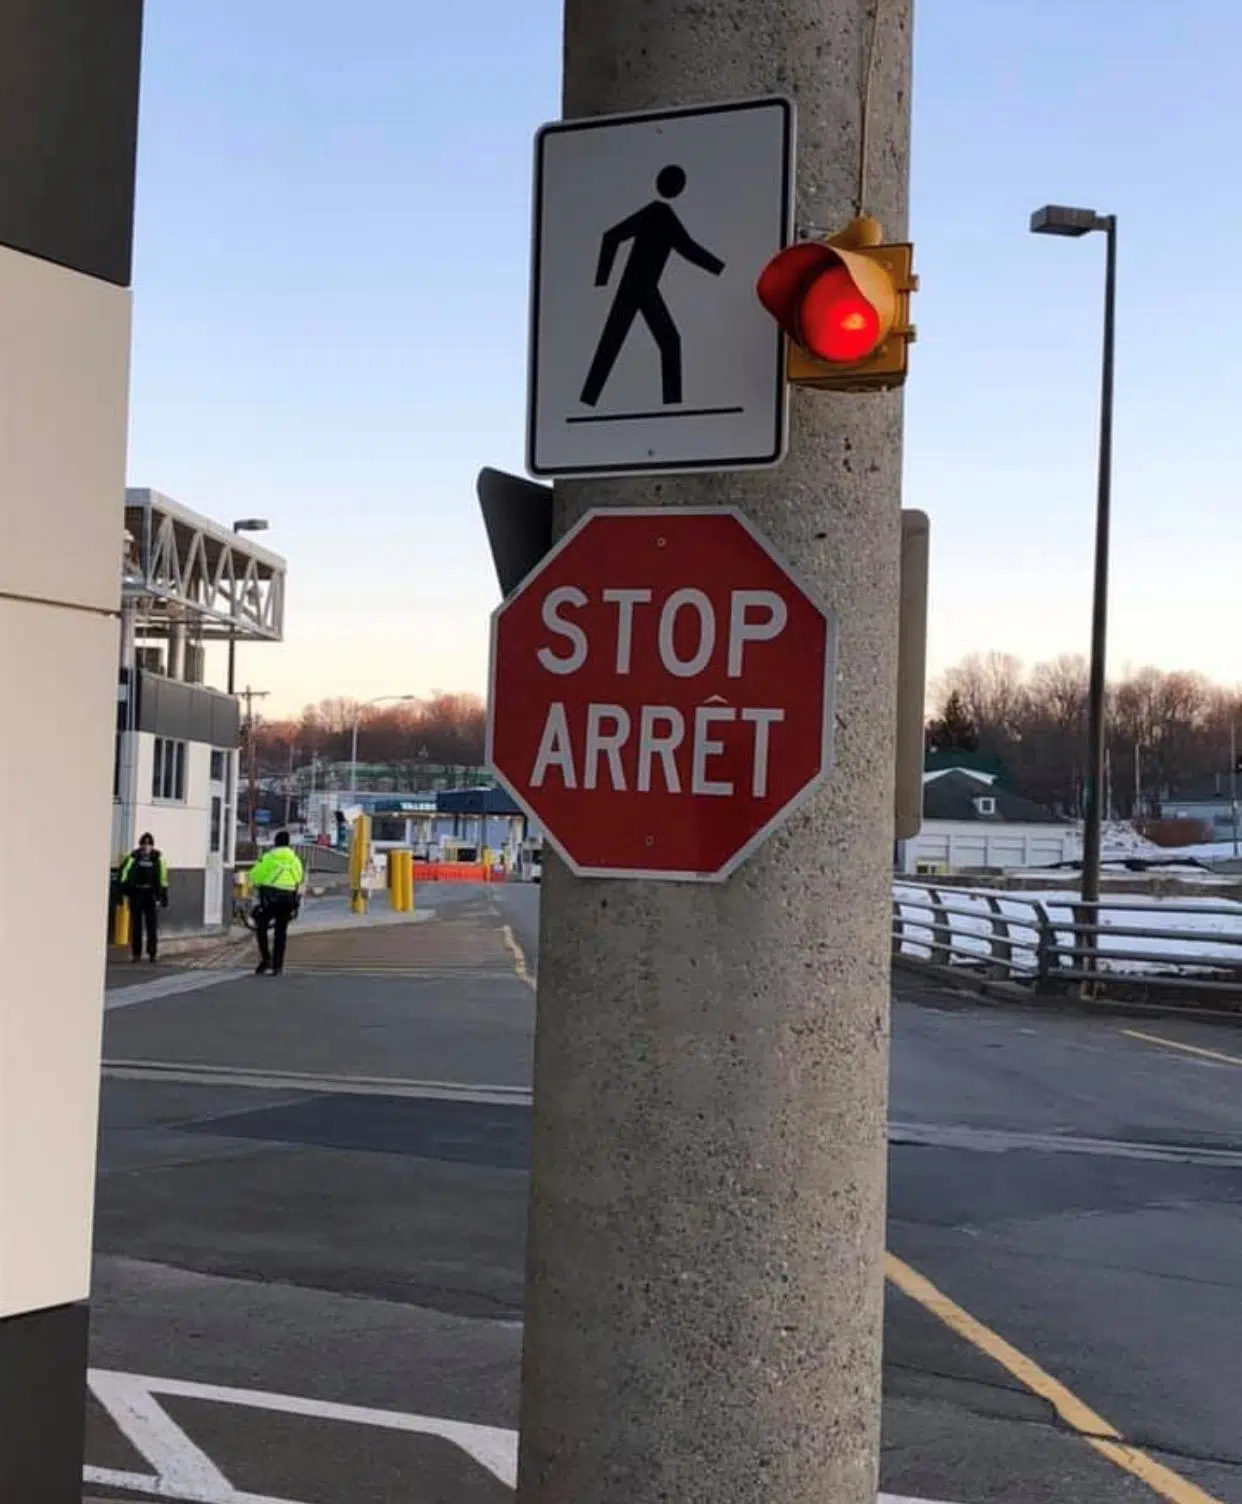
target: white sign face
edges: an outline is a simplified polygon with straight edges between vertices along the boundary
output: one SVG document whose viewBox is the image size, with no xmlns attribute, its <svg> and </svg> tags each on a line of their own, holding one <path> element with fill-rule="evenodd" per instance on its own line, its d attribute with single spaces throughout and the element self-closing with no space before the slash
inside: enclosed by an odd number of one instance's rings
<svg viewBox="0 0 1242 1504">
<path fill-rule="evenodd" d="M 733 469 L 777 464 L 785 451 L 786 389 L 780 328 L 758 302 L 755 286 L 763 267 L 791 238 L 794 113 L 790 99 L 773 97 L 744 102 L 629 116 L 600 117 L 544 126 L 536 140 L 527 465 L 534 476 L 591 475 Z"/>
</svg>

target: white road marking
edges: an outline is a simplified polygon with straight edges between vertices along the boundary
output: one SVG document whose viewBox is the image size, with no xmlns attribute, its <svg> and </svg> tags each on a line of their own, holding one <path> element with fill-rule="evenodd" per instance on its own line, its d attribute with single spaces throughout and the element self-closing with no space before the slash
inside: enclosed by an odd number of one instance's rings
<svg viewBox="0 0 1242 1504">
<path fill-rule="evenodd" d="M 210 1459 L 189 1438 L 158 1403 L 150 1386 L 143 1380 L 127 1374 L 94 1372 L 90 1378 L 92 1392 L 121 1432 L 153 1468 L 162 1488 L 183 1498 L 228 1499 L 234 1492 L 232 1486 Z"/>
<path fill-rule="evenodd" d="M 515 1488 L 517 1467 L 517 1433 L 506 1429 L 265 1392 L 154 1377 L 92 1370 L 89 1376 L 91 1390 L 131 1442 L 157 1471 L 164 1492 L 171 1493 L 170 1483 L 182 1491 L 175 1496 L 215 1504 L 252 1504 L 246 1497 L 237 1493 L 152 1399 L 156 1395 L 195 1399 L 259 1410 L 442 1438 L 459 1447 L 501 1482 Z M 153 1423 L 149 1437 L 131 1418 L 134 1395 L 141 1391 L 163 1422 Z M 200 1482 L 188 1472 L 191 1453 L 208 1464 L 219 1483 L 205 1477 Z M 178 1452 L 177 1436 L 185 1443 Z M 103 1481 L 91 1474 L 90 1481 Z M 185 1471 L 172 1473 L 174 1466 Z"/>
<path fill-rule="evenodd" d="M 397 977 L 406 982 L 431 982 L 476 981 L 507 982 L 512 980 L 512 972 L 503 966 L 483 967 L 475 965 L 410 965 L 403 961 L 396 961 L 388 965 L 363 965 L 329 959 L 320 961 L 286 962 L 285 977 L 320 977 L 330 976 Z"/>
<path fill-rule="evenodd" d="M 198 969 L 106 991 L 104 1002 L 106 1012 L 170 996 L 192 992 L 238 980 L 251 974 L 249 970 L 233 969 Z"/>
<path fill-rule="evenodd" d="M 1242 1165 L 1242 1149 L 1213 1148 L 1190 1145 L 1100 1138 L 1081 1135 L 973 1127 L 965 1125 L 890 1122 L 887 1141 L 892 1145 L 932 1146 L 986 1153 L 1001 1153 L 1022 1150 L 1041 1152 L 1234 1168 Z"/>
<path fill-rule="evenodd" d="M 103 1075 L 117 1079 L 155 1081 L 178 1084 L 330 1094 L 377 1095 L 396 1097 L 526 1106 L 531 1103 L 531 1088 L 490 1084 L 474 1084 L 365 1076 L 298 1073 L 187 1063 L 108 1059 L 103 1062 Z"/>
<path fill-rule="evenodd" d="M 229 1489 L 228 1494 L 204 1496 L 201 1492 L 180 1492 L 170 1489 L 160 1478 L 106 1469 L 87 1467 L 84 1471 L 84 1481 L 96 1485 L 146 1495 L 165 1500 L 185 1501 L 185 1504 L 305 1504 L 305 1502 Z"/>
<path fill-rule="evenodd" d="M 97 1370 L 89 1373 L 90 1389 L 126 1437 L 156 1471 L 155 1476 L 89 1467 L 84 1472 L 88 1483 L 191 1504 L 306 1504 L 300 1501 L 237 1491 L 160 1406 L 155 1395 L 179 1397 L 328 1421 L 438 1437 L 459 1447 L 504 1485 L 516 1489 L 518 1433 L 508 1429 L 232 1387 Z M 934 1502 L 880 1493 L 876 1504 L 932 1504 Z"/>
</svg>

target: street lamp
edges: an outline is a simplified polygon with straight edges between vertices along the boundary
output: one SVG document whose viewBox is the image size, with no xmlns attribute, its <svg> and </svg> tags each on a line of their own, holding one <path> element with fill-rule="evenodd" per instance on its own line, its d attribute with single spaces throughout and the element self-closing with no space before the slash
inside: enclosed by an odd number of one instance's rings
<svg viewBox="0 0 1242 1504">
<path fill-rule="evenodd" d="M 1088 711 L 1088 749 L 1081 896 L 1084 903 L 1098 903 L 1100 882 L 1102 796 L 1104 780 L 1105 742 L 1107 609 L 1112 454 L 1117 216 L 1101 215 L 1089 209 L 1047 205 L 1033 213 L 1030 224 L 1032 233 L 1076 238 L 1098 230 L 1106 235 L 1106 257 L 1094 581 Z"/>
<path fill-rule="evenodd" d="M 235 682 L 235 592 L 236 586 L 234 580 L 230 597 L 230 624 L 228 646 L 227 691 L 230 695 L 234 694 Z M 267 531 L 270 522 L 262 518 L 243 518 L 233 522 L 232 530 L 235 534 Z"/>
<path fill-rule="evenodd" d="M 418 697 L 412 694 L 380 696 L 356 705 L 352 731 L 350 769 L 350 796 L 351 802 L 357 798 L 358 735 L 362 711 L 376 705 L 387 703 L 415 701 Z"/>
</svg>

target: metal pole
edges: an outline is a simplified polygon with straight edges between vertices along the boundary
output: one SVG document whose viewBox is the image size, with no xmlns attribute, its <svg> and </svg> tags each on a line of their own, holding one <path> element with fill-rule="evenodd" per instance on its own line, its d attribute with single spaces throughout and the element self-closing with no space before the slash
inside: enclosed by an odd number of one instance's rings
<svg viewBox="0 0 1242 1504">
<path fill-rule="evenodd" d="M 557 482 L 554 504 L 557 537 L 593 506 L 738 506 L 839 614 L 838 738 L 832 775 L 780 832 L 722 884 L 577 879 L 545 845 L 517 1504 L 690 1504 L 876 1504 L 879 1444 L 891 896 L 902 436 L 900 394 L 843 396 L 795 390 L 789 453 L 781 467 L 750 472 Z M 912 19 L 911 0 L 715 0 L 564 0 L 564 116 L 569 119 L 789 90 L 799 106 L 797 221 L 843 227 L 855 213 L 863 87 L 872 15 L 877 15 L 867 206 L 894 241 L 906 234 Z"/>
<path fill-rule="evenodd" d="M 356 801 L 357 793 L 357 778 L 358 744 L 360 711 L 356 711 L 352 729 L 350 769 L 350 794 L 351 802 Z"/>
<path fill-rule="evenodd" d="M 1115 214 L 1106 217 L 1106 265 L 1097 502 L 1090 675 L 1088 702 L 1088 746 L 1081 897 L 1085 903 L 1098 903 L 1100 887 L 1101 823 L 1105 747 L 1107 608 L 1110 529 L 1114 370 L 1115 296 L 1117 223 Z"/>
<path fill-rule="evenodd" d="M 227 693 L 231 695 L 235 694 L 235 659 L 236 637 L 235 631 L 236 611 L 236 572 L 237 562 L 234 554 L 230 579 L 229 602 L 230 618 L 227 666 Z M 236 536 L 239 530 L 234 525 L 232 531 Z"/>
<path fill-rule="evenodd" d="M 246 737 L 247 757 L 248 805 L 248 833 L 251 846 L 255 848 L 257 841 L 256 800 L 257 792 L 257 779 L 255 763 L 253 700 L 248 689 L 247 694 L 247 732 Z"/>
<path fill-rule="evenodd" d="M 1237 751 L 1236 722 L 1231 719 L 1230 732 L 1230 751 L 1231 809 L 1233 848 L 1233 855 L 1235 859 L 1239 856 L 1239 812 L 1237 778 Z"/>
</svg>

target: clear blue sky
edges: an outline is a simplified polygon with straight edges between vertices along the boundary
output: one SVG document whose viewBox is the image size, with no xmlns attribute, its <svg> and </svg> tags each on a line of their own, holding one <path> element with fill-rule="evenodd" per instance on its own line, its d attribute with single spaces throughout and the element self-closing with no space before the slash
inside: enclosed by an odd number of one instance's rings
<svg viewBox="0 0 1242 1504">
<path fill-rule="evenodd" d="M 131 484 L 153 486 L 220 520 L 258 513 L 273 521 L 267 541 L 291 561 L 286 645 L 243 649 L 241 679 L 272 690 L 271 712 L 325 696 L 482 688 L 495 586 L 472 486 L 480 464 L 522 470 L 531 133 L 559 113 L 560 7 L 549 0 L 480 0 L 463 7 L 410 0 L 148 1 L 136 254 Z M 1121 233 L 1114 542 L 1113 668 L 1146 661 L 1242 680 L 1235 640 L 1242 516 L 1235 462 L 1242 369 L 1242 318 L 1227 269 L 1242 213 L 1232 165 L 1242 128 L 1235 60 L 1242 49 L 1242 5 L 1226 0 L 922 0 L 917 33 L 912 224 L 922 285 L 907 414 L 905 504 L 929 511 L 933 521 L 932 669 L 987 647 L 1033 659 L 1085 648 L 1088 630 L 1103 238 L 1059 242 L 1027 235 L 1029 211 L 1050 199 L 1118 213 Z"/>
</svg>

